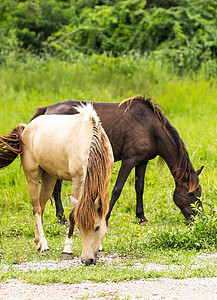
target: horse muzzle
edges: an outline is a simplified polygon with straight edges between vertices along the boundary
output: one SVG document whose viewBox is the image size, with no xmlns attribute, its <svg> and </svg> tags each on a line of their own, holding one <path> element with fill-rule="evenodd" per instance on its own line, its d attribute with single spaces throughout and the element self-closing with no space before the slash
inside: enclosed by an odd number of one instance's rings
<svg viewBox="0 0 217 300">
<path fill-rule="evenodd" d="M 85 258 L 81 257 L 81 262 L 87 265 L 94 264 L 95 266 L 97 259 L 97 253 L 95 253 L 93 257 L 87 258 Z"/>
</svg>

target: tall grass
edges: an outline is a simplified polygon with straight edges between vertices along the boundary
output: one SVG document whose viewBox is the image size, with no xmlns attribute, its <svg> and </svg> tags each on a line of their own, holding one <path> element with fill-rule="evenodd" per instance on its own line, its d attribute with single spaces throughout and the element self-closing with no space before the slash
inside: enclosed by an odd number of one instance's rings
<svg viewBox="0 0 217 300">
<path fill-rule="evenodd" d="M 203 71 L 193 76 L 187 74 L 181 77 L 172 73 L 170 67 L 161 62 L 138 56 L 115 58 L 94 55 L 89 58 L 82 55 L 75 57 L 74 63 L 49 59 L 40 61 L 33 58 L 26 58 L 26 63 L 10 63 L 0 69 L 0 132 L 8 132 L 19 123 L 27 123 L 34 113 L 37 107 L 50 104 L 68 99 L 77 99 L 108 102 L 117 102 L 135 95 L 140 95 L 153 98 L 162 108 L 168 118 L 177 129 L 185 143 L 195 169 L 205 166 L 204 170 L 200 177 L 202 188 L 202 198 L 204 205 L 204 212 L 193 227 L 187 227 L 183 216 L 172 200 L 174 181 L 166 165 L 160 171 L 156 160 L 150 161 L 145 180 L 144 207 L 146 216 L 152 223 L 148 226 L 139 226 L 135 217 L 134 171 L 130 174 L 122 193 L 113 210 L 108 233 L 104 241 L 105 247 L 109 253 L 117 252 L 121 255 L 128 255 L 135 258 L 141 257 L 150 249 L 205 249 L 212 250 L 217 248 L 216 233 L 217 224 L 215 214 L 216 207 L 217 155 L 217 122 L 216 118 L 217 104 L 217 80 L 213 78 L 208 79 Z M 34 228 L 30 201 L 26 181 L 18 158 L 13 164 L 0 172 L 0 244 L 1 248 L 0 257 L 4 263 L 12 263 L 41 258 L 35 251 L 33 242 Z M 57 224 L 54 207 L 49 202 L 46 207 L 45 218 L 45 232 L 52 247 L 60 252 L 66 230 Z M 70 191 L 70 183 L 64 183 L 63 190 L 63 202 L 67 215 L 70 210 L 70 204 L 67 196 Z M 113 168 L 110 189 L 110 195 L 121 163 L 116 163 Z M 75 255 L 79 255 L 81 248 L 80 240 L 77 233 L 74 241 Z M 58 258 L 60 254 L 52 252 L 46 258 Z M 28 251 L 28 256 L 22 248 L 21 240 Z M 13 255 L 16 244 L 16 253 Z"/>
</svg>

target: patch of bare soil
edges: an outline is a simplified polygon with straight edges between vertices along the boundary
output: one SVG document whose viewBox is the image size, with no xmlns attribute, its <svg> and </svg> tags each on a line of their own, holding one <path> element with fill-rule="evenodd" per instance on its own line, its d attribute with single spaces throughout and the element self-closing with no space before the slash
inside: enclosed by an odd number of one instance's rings
<svg viewBox="0 0 217 300">
<path fill-rule="evenodd" d="M 23 299 L 40 300 L 44 299 L 48 300 L 87 299 L 151 299 L 159 300 L 157 299 L 204 300 L 217 300 L 217 278 L 192 278 L 182 280 L 170 279 L 148 280 L 131 281 L 127 282 L 113 283 L 97 283 L 87 282 L 79 284 L 72 284 L 62 285 L 58 284 L 46 285 L 34 285 L 25 283 L 18 281 L 11 281 L 0 285 L 0 300 Z"/>
<path fill-rule="evenodd" d="M 139 299 L 154 300 L 164 299 L 171 300 L 175 299 L 182 300 L 217 300 L 217 277 L 212 278 L 193 278 L 181 280 L 165 278 L 161 279 L 137 280 L 115 283 L 108 282 L 104 283 L 97 283 L 88 281 L 80 284 L 61 284 L 35 285 L 26 283 L 16 280 L 11 280 L 5 283 L 0 283 L 0 300 L 19 300 L 23 299 L 40 300 L 44 299 L 48 300 L 83 299 Z M 24 271 L 31 270 L 39 271 L 46 269 L 54 270 L 59 269 L 67 269 L 73 266 L 77 266 L 81 263 L 79 258 L 74 258 L 73 260 L 53 261 L 55 260 L 28 262 L 17 265 L 13 265 L 13 268 Z M 145 265 L 146 270 L 161 270 L 166 267 L 173 268 L 179 266 L 173 265 L 167 266 L 160 264 L 149 263 Z M 113 255 L 110 257 L 100 257 L 101 261 L 105 260 L 107 262 L 117 261 L 121 264 L 118 256 Z M 134 267 L 143 269 L 144 265 L 137 262 Z M 203 255 L 206 259 L 215 257 L 216 253 L 211 255 Z M 10 266 L 5 265 L 5 269 L 9 268 Z"/>
</svg>

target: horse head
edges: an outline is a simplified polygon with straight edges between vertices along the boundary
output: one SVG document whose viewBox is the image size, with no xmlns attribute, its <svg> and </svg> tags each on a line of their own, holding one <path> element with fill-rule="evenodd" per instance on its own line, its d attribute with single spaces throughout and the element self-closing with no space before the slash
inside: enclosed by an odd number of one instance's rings
<svg viewBox="0 0 217 300">
<path fill-rule="evenodd" d="M 75 223 L 79 231 L 81 237 L 82 243 L 82 251 L 81 262 L 88 264 L 95 264 L 97 260 L 97 256 L 100 248 L 102 238 L 105 236 L 107 227 L 105 219 L 105 215 L 101 215 L 101 211 L 102 207 L 101 202 L 98 198 L 93 202 L 93 209 L 94 213 L 90 214 L 93 216 L 92 220 L 89 219 L 84 222 L 85 219 L 77 215 L 75 219 Z M 71 201 L 74 212 L 79 205 L 79 201 L 75 199 L 71 194 L 70 197 Z"/>
<path fill-rule="evenodd" d="M 202 172 L 203 168 L 202 166 L 200 169 L 192 174 L 191 173 L 191 177 L 188 173 L 182 180 L 176 181 L 176 185 L 173 197 L 175 203 L 180 209 L 185 217 L 189 222 L 192 221 L 192 216 L 195 216 L 198 212 L 192 208 L 192 206 L 197 205 L 202 208 L 202 203 L 200 199 L 202 190 L 200 185 L 198 175 Z M 198 182 L 194 188 L 191 187 L 191 181 L 193 181 L 194 179 L 197 183 Z"/>
</svg>

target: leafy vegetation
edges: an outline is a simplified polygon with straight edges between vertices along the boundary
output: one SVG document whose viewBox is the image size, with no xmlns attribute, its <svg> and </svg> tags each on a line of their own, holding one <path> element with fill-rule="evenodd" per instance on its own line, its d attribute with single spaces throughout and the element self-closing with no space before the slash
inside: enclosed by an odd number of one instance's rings
<svg viewBox="0 0 217 300">
<path fill-rule="evenodd" d="M 216 186 L 217 152 L 216 133 L 217 123 L 216 118 L 217 104 L 215 100 L 217 98 L 216 79 L 207 77 L 204 68 L 192 76 L 179 77 L 167 70 L 169 65 L 141 56 L 111 57 L 93 54 L 89 57 L 76 53 L 73 63 L 50 57 L 45 60 L 29 55 L 25 57 L 26 63 L 22 63 L 11 56 L 6 66 L 2 65 L 0 72 L 1 95 L 0 96 L 0 131 L 8 132 L 19 123 L 27 123 L 38 107 L 71 98 L 88 100 L 117 102 L 134 95 L 154 96 L 155 101 L 160 105 L 185 142 L 191 160 L 196 170 L 203 164 L 204 170 L 200 177 L 204 210 L 195 220 L 193 226 L 187 226 L 183 216 L 172 200 L 174 182 L 166 165 L 159 170 L 156 160 L 150 161 L 146 175 L 144 200 L 145 214 L 151 224 L 139 225 L 135 215 L 134 171 L 130 174 L 122 193 L 112 212 L 108 232 L 103 241 L 104 255 L 95 266 L 78 265 L 62 270 L 21 271 L 17 267 L 23 262 L 59 260 L 68 228 L 60 225 L 56 219 L 54 205 L 49 201 L 46 207 L 44 221 L 45 232 L 51 251 L 42 255 L 36 251 L 34 243 L 34 223 L 31 204 L 26 181 L 19 159 L 5 169 L 0 171 L 0 281 L 15 278 L 35 283 L 58 282 L 79 282 L 83 280 L 106 281 L 117 281 L 144 278 L 171 277 L 175 278 L 216 276 L 216 256 L 211 255 L 217 248 Z M 70 203 L 68 197 L 70 190 L 70 183 L 64 183 L 62 197 L 67 217 L 70 211 Z M 81 256 L 81 240 L 76 229 L 73 244 L 73 252 L 75 257 Z M 109 192 L 110 196 L 121 163 L 114 164 Z M 160 268 L 147 269 L 150 263 Z"/>
<path fill-rule="evenodd" d="M 87 54 L 106 54 L 115 57 L 131 53 L 152 56 L 165 62 L 165 60 L 169 61 L 177 71 L 196 71 L 204 64 L 209 68 L 211 75 L 216 74 L 217 40 L 217 4 L 215 0 L 205 0 L 201 1 L 195 0 L 156 0 L 152 1 L 136 0 L 109 1 L 95 0 L 76 1 L 72 0 L 65 1 L 53 0 L 28 0 L 24 1 L 12 0 L 2 0 L 0 4 L 0 34 L 1 54 L 0 63 L 7 62 L 8 56 L 29 51 L 41 56 L 49 54 L 70 61 L 77 52 Z"/>
</svg>

